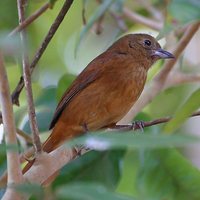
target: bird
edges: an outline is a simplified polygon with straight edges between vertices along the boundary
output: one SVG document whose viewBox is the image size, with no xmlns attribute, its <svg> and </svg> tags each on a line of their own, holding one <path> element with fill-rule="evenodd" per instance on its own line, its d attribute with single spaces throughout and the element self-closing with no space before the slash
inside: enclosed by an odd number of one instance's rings
<svg viewBox="0 0 200 200">
<path fill-rule="evenodd" d="M 51 122 L 50 127 L 53 131 L 43 145 L 43 151 L 49 153 L 55 149 L 66 141 L 84 133 L 112 127 L 127 113 L 137 100 L 143 90 L 146 81 L 148 69 L 159 59 L 174 58 L 173 54 L 163 50 L 155 38 L 147 34 L 128 34 L 119 39 L 104 52 L 98 56 L 88 64 L 86 68 L 82 71 L 62 97 L 56 109 L 55 113 Z"/>
<path fill-rule="evenodd" d="M 159 59 L 165 59 L 174 58 L 173 54 L 167 51 L 162 49 L 160 45 L 155 38 L 147 34 L 137 33 L 139 34 L 128 34 L 120 38 L 115 42 L 105 51 L 90 62 L 86 67 L 77 77 L 63 95 L 56 109 L 52 120 L 50 124 L 51 133 L 42 146 L 43 151 L 49 153 L 57 148 L 65 142 L 71 139 L 87 132 L 100 130 L 115 126 L 118 121 L 121 120 L 134 104 L 137 100 L 143 90 L 146 81 L 148 69 Z M 30 167 L 33 164 L 29 162 L 22 172 L 26 172 Z"/>
</svg>

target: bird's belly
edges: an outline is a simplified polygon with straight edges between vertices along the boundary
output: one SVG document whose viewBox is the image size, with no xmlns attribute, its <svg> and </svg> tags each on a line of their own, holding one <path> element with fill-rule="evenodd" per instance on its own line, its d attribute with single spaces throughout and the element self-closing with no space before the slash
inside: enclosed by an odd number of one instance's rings
<svg viewBox="0 0 200 200">
<path fill-rule="evenodd" d="M 64 111 L 62 115 L 64 121 L 68 124 L 78 124 L 82 126 L 86 125 L 89 130 L 96 130 L 114 123 L 117 123 L 129 110 L 138 98 L 140 94 L 143 89 L 146 78 L 142 77 L 138 80 L 138 79 L 128 77 L 127 79 L 118 82 L 114 80 L 107 84 L 95 83 L 98 84 L 87 88 L 74 99 L 68 106 Z M 104 85 L 109 85 L 109 87 L 101 87 Z"/>
</svg>

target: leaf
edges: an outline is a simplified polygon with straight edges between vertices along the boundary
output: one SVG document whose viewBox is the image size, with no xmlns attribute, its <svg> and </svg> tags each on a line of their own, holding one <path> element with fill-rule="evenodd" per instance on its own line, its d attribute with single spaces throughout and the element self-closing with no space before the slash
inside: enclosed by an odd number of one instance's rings
<svg viewBox="0 0 200 200">
<path fill-rule="evenodd" d="M 164 129 L 167 132 L 172 132 L 176 130 L 190 115 L 200 107 L 200 89 L 197 89 L 189 98 L 185 103 L 175 114 L 174 118 L 168 123 L 166 125 Z"/>
<path fill-rule="evenodd" d="M 117 194 L 113 192 L 109 191 L 103 186 L 99 184 L 95 183 L 76 183 L 72 184 L 66 185 L 60 188 L 57 192 L 58 197 L 60 197 L 64 199 L 68 199 L 81 200 L 103 200 L 101 199 L 110 200 L 133 200 L 134 198 Z"/>
<path fill-rule="evenodd" d="M 104 0 L 103 2 L 97 9 L 92 16 L 88 21 L 86 25 L 83 28 L 80 34 L 80 36 L 77 42 L 75 49 L 75 56 L 77 53 L 77 51 L 80 44 L 82 40 L 86 34 L 93 25 L 98 19 L 98 18 L 102 16 L 111 5 L 113 2 L 113 0 Z"/>
<path fill-rule="evenodd" d="M 137 196 L 138 194 L 137 188 L 135 187 L 136 181 L 136 177 L 138 169 L 138 161 L 137 163 L 138 157 L 138 150 L 137 152 L 133 150 L 128 150 L 124 157 L 123 162 L 121 175 L 120 180 L 117 187 L 116 191 L 120 193 L 132 196 Z"/>
<path fill-rule="evenodd" d="M 137 181 L 137 185 L 139 194 L 141 199 L 156 200 L 164 199 L 169 200 L 186 200 L 190 199 L 194 200 L 198 200 L 200 196 L 200 189 L 199 191 L 200 183 L 200 171 L 196 168 L 187 160 L 175 149 L 162 149 L 164 150 L 149 151 L 144 153 L 142 161 L 140 163 Z"/>
<path fill-rule="evenodd" d="M 63 168 L 60 174 L 56 179 L 53 184 L 53 188 L 57 188 L 68 183 L 84 181 L 85 182 L 90 182 L 92 181 L 100 183 L 110 189 L 115 189 L 119 179 L 120 175 L 120 166 L 121 160 L 124 154 L 124 151 L 119 150 L 117 151 L 97 152 L 93 151 L 89 152 L 86 154 L 78 158 L 64 167 Z M 101 175 L 104 174 L 104 176 Z"/>
<path fill-rule="evenodd" d="M 110 133 L 100 133 L 90 134 L 78 138 L 68 142 L 69 143 L 65 144 L 71 146 L 79 144 L 84 145 L 87 147 L 98 150 L 115 149 L 131 148 L 135 149 L 135 148 L 139 149 L 144 148 L 152 148 L 171 147 L 176 146 L 181 147 L 200 142 L 200 137 L 193 136 L 189 135 L 177 135 L 179 134 L 171 135 L 167 135 L 163 134 L 157 135 L 149 134 L 150 132 L 147 134 L 139 134 L 135 130 L 134 134 L 132 133 Z"/>
</svg>

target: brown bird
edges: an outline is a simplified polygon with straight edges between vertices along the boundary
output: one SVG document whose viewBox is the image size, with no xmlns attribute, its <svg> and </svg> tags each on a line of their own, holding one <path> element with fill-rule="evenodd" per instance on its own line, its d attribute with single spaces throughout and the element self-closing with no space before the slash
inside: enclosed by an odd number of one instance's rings
<svg viewBox="0 0 200 200">
<path fill-rule="evenodd" d="M 50 129 L 53 129 L 52 133 L 43 145 L 43 150 L 46 152 L 50 152 L 66 141 L 87 131 L 94 131 L 115 125 L 129 110 L 134 104 L 143 90 L 147 75 L 148 70 L 156 60 L 160 59 L 175 58 L 172 54 L 162 49 L 156 39 L 149 35 L 145 34 L 130 34 L 121 38 L 117 41 L 108 49 L 92 61 L 87 66 L 74 81 L 69 89 L 64 94 L 56 109 L 53 119 L 50 125 Z"/>
<path fill-rule="evenodd" d="M 156 60 L 160 59 L 175 58 L 172 54 L 162 49 L 157 41 L 152 36 L 145 34 L 130 34 L 121 38 L 104 52 L 93 60 L 88 65 L 75 80 L 69 89 L 67 89 L 57 107 L 49 129 L 54 129 L 43 145 L 43 151 L 47 152 L 47 153 L 52 151 L 67 140 L 89 131 L 94 131 L 105 128 L 114 126 L 129 110 L 137 100 L 143 90 L 147 75 L 148 70 Z M 23 174 L 32 166 L 33 162 L 29 162 L 23 170 Z"/>
</svg>

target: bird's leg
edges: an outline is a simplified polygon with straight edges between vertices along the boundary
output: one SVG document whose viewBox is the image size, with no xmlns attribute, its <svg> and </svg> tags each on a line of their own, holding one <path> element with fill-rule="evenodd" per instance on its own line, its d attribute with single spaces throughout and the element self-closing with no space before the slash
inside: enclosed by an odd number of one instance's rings
<svg viewBox="0 0 200 200">
<path fill-rule="evenodd" d="M 77 156 L 80 156 L 86 152 L 90 150 L 91 149 L 83 145 L 76 145 L 74 148 L 77 154 Z M 89 130 L 88 127 L 86 123 L 83 123 L 82 128 L 83 126 L 83 133 L 86 134 L 90 131 Z"/>
<path fill-rule="evenodd" d="M 135 130 L 139 129 L 143 132 L 144 132 L 144 128 L 145 126 L 144 121 L 138 120 L 134 121 L 132 124 L 133 130 Z"/>
<path fill-rule="evenodd" d="M 84 133 L 88 133 L 89 131 L 88 127 L 86 123 L 83 123 L 83 127 Z"/>
<path fill-rule="evenodd" d="M 109 126 L 109 128 L 120 131 L 127 131 L 140 129 L 143 133 L 144 129 L 144 122 L 142 121 L 135 121 L 131 124 L 123 125 L 116 125 L 116 124 L 111 126 L 110 128 Z"/>
<path fill-rule="evenodd" d="M 83 145 L 76 145 L 74 148 L 74 149 L 76 152 L 77 156 L 81 156 L 82 155 L 88 151 L 91 150 L 91 149 Z"/>
</svg>

